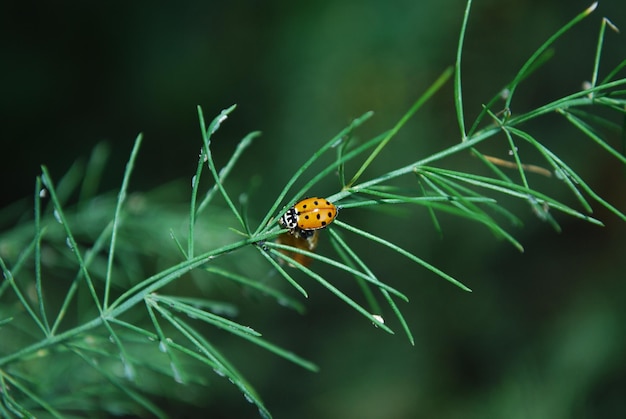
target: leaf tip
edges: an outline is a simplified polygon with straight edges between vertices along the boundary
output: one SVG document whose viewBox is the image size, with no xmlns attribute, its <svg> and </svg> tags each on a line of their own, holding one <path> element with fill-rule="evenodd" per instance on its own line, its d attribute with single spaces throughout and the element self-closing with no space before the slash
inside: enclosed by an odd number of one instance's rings
<svg viewBox="0 0 626 419">
<path fill-rule="evenodd" d="M 596 9 L 598 5 L 598 1 L 596 1 L 587 9 L 585 11 L 586 14 L 590 14 L 591 13 Z"/>
<path fill-rule="evenodd" d="M 619 28 L 615 25 L 607 18 L 605 16 L 604 20 L 609 27 L 610 28 L 615 32 L 619 34 L 620 32 Z"/>
</svg>

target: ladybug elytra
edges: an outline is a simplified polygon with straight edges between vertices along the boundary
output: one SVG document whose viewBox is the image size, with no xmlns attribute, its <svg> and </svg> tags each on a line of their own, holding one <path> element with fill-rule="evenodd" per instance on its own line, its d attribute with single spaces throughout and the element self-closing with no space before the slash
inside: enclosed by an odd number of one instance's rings
<svg viewBox="0 0 626 419">
<path fill-rule="evenodd" d="M 279 223 L 284 227 L 289 229 L 293 233 L 298 232 L 306 238 L 312 231 L 324 228 L 332 222 L 336 218 L 338 210 L 336 206 L 324 198 L 313 197 L 304 199 L 296 203 L 293 207 L 289 208 L 285 214 L 279 219 Z"/>
</svg>

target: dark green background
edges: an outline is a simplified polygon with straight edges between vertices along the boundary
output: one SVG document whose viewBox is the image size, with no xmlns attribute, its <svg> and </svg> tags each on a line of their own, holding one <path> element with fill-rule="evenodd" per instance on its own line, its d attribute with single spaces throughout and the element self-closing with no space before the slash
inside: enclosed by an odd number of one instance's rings
<svg viewBox="0 0 626 419">
<path fill-rule="evenodd" d="M 377 114 L 357 134 L 364 139 L 391 127 L 435 78 L 455 60 L 456 44 L 465 4 L 457 0 L 438 1 L 264 2 L 106 2 L 72 5 L 68 3 L 4 2 L 0 8 L 1 53 L 0 84 L 2 206 L 32 193 L 34 178 L 44 162 L 58 179 L 76 158 L 87 155 L 97 142 L 108 141 L 113 152 L 103 189 L 117 188 L 135 136 L 142 131 L 146 137 L 130 189 L 143 190 L 194 173 L 200 141 L 195 105 L 202 105 L 208 119 L 235 102 L 239 106 L 220 130 L 214 144 L 219 164 L 224 162 L 240 137 L 256 129 L 264 133 L 239 167 L 230 186 L 234 192 L 246 191 L 251 178 L 260 184 L 250 198 L 254 204 L 251 215 L 257 222 L 289 176 L 309 155 L 354 118 L 371 109 Z M 226 339 L 223 344 L 277 417 L 325 418 L 492 417 L 523 418 L 626 417 L 625 224 L 602 208 L 593 214 L 607 224 L 603 229 L 557 214 L 565 232 L 558 234 L 533 216 L 527 205 L 511 206 L 527 223 L 515 233 L 527 250 L 524 254 L 493 238 L 485 229 L 443 216 L 444 238 L 439 239 L 425 211 L 404 212 L 396 217 L 364 210 L 344 211 L 342 219 L 384 235 L 465 282 L 475 293 L 466 294 L 396 255 L 363 245 L 360 255 L 373 262 L 380 279 L 407 293 L 412 302 L 402 306 L 417 340 L 412 348 L 402 336 L 382 334 L 325 291 L 307 281 L 309 312 L 302 318 L 265 300 L 243 300 L 241 322 L 261 331 L 268 338 L 318 363 L 322 372 L 314 375 L 251 346 Z M 550 35 L 590 4 L 582 1 L 476 1 L 469 22 L 463 72 L 466 114 L 470 120 Z M 577 90 L 590 77 L 601 17 L 606 16 L 626 30 L 626 6 L 621 0 L 603 1 L 596 12 L 556 44 L 552 61 L 521 85 L 511 111 L 522 112 Z M 604 197 L 625 211 L 624 169 L 556 116 L 547 116 L 532 126 L 531 131 L 569 162 Z M 409 123 L 365 175 L 375 176 L 459 141 L 450 84 Z M 205 400 L 209 417 L 249 417 L 255 413 L 233 386 L 212 379 Z M 608 33 L 601 77 L 626 56 L 624 36 Z M 576 205 L 553 180 L 531 178 L 568 203 Z M 506 159 L 508 145 L 493 141 L 488 151 Z M 330 181 L 311 193 L 330 195 L 338 190 L 338 183 Z M 460 155 L 454 166 L 462 170 L 473 161 Z M 356 294 L 357 290 L 343 277 L 334 280 Z M 320 253 L 331 253 L 327 237 L 322 237 Z M 616 135 L 608 139 L 619 148 Z"/>
</svg>

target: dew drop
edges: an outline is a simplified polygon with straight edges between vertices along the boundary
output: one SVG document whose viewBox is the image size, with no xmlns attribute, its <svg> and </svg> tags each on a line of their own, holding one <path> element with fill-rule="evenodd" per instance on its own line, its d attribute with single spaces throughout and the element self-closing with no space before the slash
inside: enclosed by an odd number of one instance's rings
<svg viewBox="0 0 626 419">
<path fill-rule="evenodd" d="M 514 150 L 510 150 L 509 149 L 508 154 L 512 156 L 513 155 L 518 151 L 518 147 L 515 147 Z"/>
<path fill-rule="evenodd" d="M 374 320 L 376 320 L 377 321 L 373 322 L 373 325 L 378 328 L 380 325 L 385 323 L 383 318 L 382 316 L 377 314 L 373 314 L 372 316 Z"/>
<path fill-rule="evenodd" d="M 255 335 L 258 333 L 252 328 L 247 326 L 245 326 L 244 329 L 244 331 L 250 334 Z M 235 329 L 234 327 L 233 329 Z"/>
<path fill-rule="evenodd" d="M 125 361 L 123 361 L 124 365 L 124 374 L 127 379 L 131 381 L 133 381 L 135 377 L 135 372 L 133 367 L 132 366 L 132 365 Z"/>
<path fill-rule="evenodd" d="M 244 398 L 250 403 L 254 403 L 254 399 L 247 393 L 244 393 Z"/>
<path fill-rule="evenodd" d="M 180 373 L 178 369 L 174 363 L 172 362 L 170 362 L 170 366 L 172 370 L 174 380 L 178 383 L 183 384 L 184 382 Z"/>
<path fill-rule="evenodd" d="M 350 138 L 347 136 L 343 136 L 339 138 L 331 145 L 331 148 L 335 148 Z"/>
<path fill-rule="evenodd" d="M 54 217 L 58 223 L 62 224 L 63 222 L 59 212 L 55 209 L 53 212 Z"/>
<path fill-rule="evenodd" d="M 66 244 L 69 249 L 73 252 L 74 250 L 74 248 L 71 241 L 69 237 L 67 237 L 66 240 Z"/>
<path fill-rule="evenodd" d="M 260 408 L 259 409 L 259 414 L 262 419 L 270 419 L 270 417 L 268 413 L 264 410 Z"/>
<path fill-rule="evenodd" d="M 214 134 L 219 128 L 222 122 L 224 122 L 227 118 L 228 117 L 227 114 L 221 114 L 218 119 L 217 119 L 215 124 L 212 129 L 211 134 Z"/>
<path fill-rule="evenodd" d="M 225 373 L 222 371 L 218 369 L 214 368 L 213 370 L 217 375 L 221 377 L 225 377 Z"/>
<path fill-rule="evenodd" d="M 159 350 L 164 353 L 168 352 L 167 351 L 167 346 L 164 341 L 160 341 L 159 344 Z"/>
<path fill-rule="evenodd" d="M 554 172 L 555 177 L 559 180 L 563 180 L 567 177 L 566 176 L 562 169 L 556 169 Z"/>
<path fill-rule="evenodd" d="M 48 193 L 47 189 L 43 188 L 39 191 L 39 197 L 41 198 L 45 198 L 47 197 Z"/>
<path fill-rule="evenodd" d="M 196 180 L 197 176 L 195 174 L 192 178 L 191 183 L 193 189 L 196 185 Z"/>
</svg>

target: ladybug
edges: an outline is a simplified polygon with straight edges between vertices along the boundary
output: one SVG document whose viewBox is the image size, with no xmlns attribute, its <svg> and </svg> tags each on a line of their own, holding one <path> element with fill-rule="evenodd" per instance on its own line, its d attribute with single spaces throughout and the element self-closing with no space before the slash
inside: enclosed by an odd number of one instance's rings
<svg viewBox="0 0 626 419">
<path fill-rule="evenodd" d="M 338 210 L 336 206 L 327 200 L 319 197 L 313 197 L 311 198 L 306 198 L 298 202 L 285 213 L 279 220 L 280 225 L 289 229 L 292 234 L 296 233 L 300 235 L 304 238 L 311 236 L 313 231 L 324 228 L 336 218 Z"/>
</svg>

